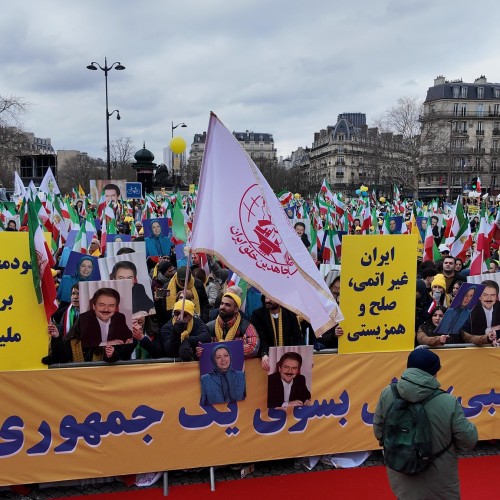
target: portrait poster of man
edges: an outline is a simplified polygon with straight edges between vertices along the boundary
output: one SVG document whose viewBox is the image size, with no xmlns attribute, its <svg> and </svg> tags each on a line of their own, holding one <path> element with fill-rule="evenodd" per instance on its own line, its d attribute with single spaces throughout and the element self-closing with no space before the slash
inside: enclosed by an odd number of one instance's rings
<svg viewBox="0 0 500 500">
<path fill-rule="evenodd" d="M 203 352 L 200 361 L 200 372 L 201 392 L 200 405 L 202 406 L 239 401 L 246 399 L 246 381 L 244 369 L 244 363 L 243 342 L 239 341 L 230 341 L 226 342 L 218 342 L 203 344 Z"/>
<path fill-rule="evenodd" d="M 106 249 L 105 253 L 106 257 L 112 256 L 116 255 L 119 250 L 123 248 L 131 249 L 135 252 L 140 252 L 144 254 L 146 253 L 146 245 L 144 241 L 133 241 L 129 242 L 121 241 L 113 241 L 106 244 Z"/>
<path fill-rule="evenodd" d="M 284 408 L 307 405 L 311 403 L 313 352 L 313 346 L 283 346 L 281 347 L 271 347 L 269 351 L 270 371 L 268 377 L 268 393 L 267 408 Z"/>
<path fill-rule="evenodd" d="M 4 226 L 7 231 L 19 231 L 20 227 L 20 219 L 19 215 L 14 215 L 7 218 L 6 219 L 4 223 Z"/>
<path fill-rule="evenodd" d="M 106 203 L 112 202 L 116 203 L 122 199 L 125 195 L 126 191 L 126 179 L 113 180 L 97 179 L 96 184 L 98 195 L 98 203 L 103 192 L 104 192 L 105 199 Z"/>
<path fill-rule="evenodd" d="M 125 234 L 106 234 L 106 243 L 113 242 L 130 242 L 131 240 L 131 235 Z"/>
<path fill-rule="evenodd" d="M 441 322 L 437 327 L 434 333 L 443 335 L 448 334 L 458 334 L 470 317 L 470 313 L 475 305 L 477 304 L 485 286 L 480 284 L 463 283 L 448 309 L 447 309 Z"/>
<path fill-rule="evenodd" d="M 145 242 L 146 242 L 146 253 L 148 257 L 161 256 L 169 256 L 172 245 L 171 238 L 171 230 L 168 224 L 168 220 L 165 218 L 159 218 L 155 219 L 145 219 L 142 221 L 143 225 Z"/>
<path fill-rule="evenodd" d="M 294 219 L 295 215 L 295 207 L 291 205 L 289 205 L 285 207 L 285 212 L 288 218 L 292 220 Z"/>
<path fill-rule="evenodd" d="M 106 279 L 117 280 L 131 279 L 133 283 L 132 292 L 132 302 L 133 316 L 139 313 L 152 314 L 156 314 L 146 262 L 146 254 L 134 252 L 120 255 L 110 256 L 98 260 L 99 269 L 102 277 Z"/>
<path fill-rule="evenodd" d="M 100 280 L 102 281 L 84 282 L 79 284 L 80 304 L 80 314 L 78 324 L 82 345 L 90 347 L 104 345 L 128 343 L 132 338 L 132 280 Z"/>
</svg>

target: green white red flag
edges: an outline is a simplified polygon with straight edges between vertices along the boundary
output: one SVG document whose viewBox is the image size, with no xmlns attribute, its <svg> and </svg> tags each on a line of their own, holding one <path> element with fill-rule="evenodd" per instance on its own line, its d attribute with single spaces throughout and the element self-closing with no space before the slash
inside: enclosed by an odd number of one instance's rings
<svg viewBox="0 0 500 500">
<path fill-rule="evenodd" d="M 34 203 L 28 200 L 28 215 L 29 243 L 33 282 L 38 303 L 43 303 L 48 324 L 51 317 L 57 309 L 55 281 L 52 276 L 51 267 L 55 265 L 54 260 L 50 252 L 47 244 L 39 221 Z"/>
</svg>

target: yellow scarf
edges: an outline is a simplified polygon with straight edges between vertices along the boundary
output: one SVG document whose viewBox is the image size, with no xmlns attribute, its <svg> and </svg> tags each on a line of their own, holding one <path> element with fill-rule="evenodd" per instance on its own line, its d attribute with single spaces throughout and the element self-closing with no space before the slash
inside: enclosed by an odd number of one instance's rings
<svg viewBox="0 0 500 500">
<path fill-rule="evenodd" d="M 283 336 L 282 313 L 282 309 L 280 306 L 278 316 L 278 334 L 277 336 L 276 329 L 275 319 L 273 316 L 269 310 L 269 312 L 274 335 L 275 346 L 282 346 L 284 345 L 283 340 Z"/>
<path fill-rule="evenodd" d="M 238 331 L 241 321 L 241 316 L 238 312 L 235 322 L 229 329 L 224 339 L 224 333 L 223 329 L 224 321 L 218 316 L 215 325 L 215 332 L 216 338 L 218 342 L 230 341 L 234 339 Z"/>
<path fill-rule="evenodd" d="M 182 342 L 188 338 L 193 328 L 194 321 L 192 317 L 188 323 L 187 322 L 187 327 L 185 331 L 181 333 L 181 342 Z M 177 322 L 177 318 L 175 315 L 172 319 L 172 324 L 174 324 Z"/>
<path fill-rule="evenodd" d="M 70 339 L 70 343 L 72 354 L 73 362 L 77 363 L 85 361 L 82 347 L 80 339 Z M 104 357 L 103 354 L 103 349 L 96 349 L 93 354 L 93 357 L 92 361 L 102 361 Z"/>
<path fill-rule="evenodd" d="M 167 288 L 169 292 L 166 301 L 166 310 L 169 311 L 173 310 L 174 305 L 176 301 L 176 297 L 178 292 L 183 290 L 184 286 L 177 279 L 177 273 L 170 281 Z M 191 274 L 189 280 L 187 287 L 187 289 L 192 292 L 194 297 L 193 301 L 195 305 L 195 312 L 199 315 L 201 311 L 199 297 L 195 286 L 194 285 L 194 279 Z"/>
</svg>

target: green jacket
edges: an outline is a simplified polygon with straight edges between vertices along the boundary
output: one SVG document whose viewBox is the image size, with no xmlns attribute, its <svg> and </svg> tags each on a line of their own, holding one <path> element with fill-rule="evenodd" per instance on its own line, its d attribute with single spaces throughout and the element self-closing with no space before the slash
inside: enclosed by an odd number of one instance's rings
<svg viewBox="0 0 500 500">
<path fill-rule="evenodd" d="M 444 448 L 453 440 L 453 444 L 448 451 L 436 459 L 428 470 L 418 476 L 411 476 L 396 472 L 388 468 L 387 471 L 392 491 L 399 499 L 444 499 L 448 500 L 460 498 L 458 470 L 457 450 L 468 450 L 474 447 L 478 438 L 477 430 L 474 424 L 468 421 L 457 399 L 446 392 L 430 400 L 425 406 L 426 413 L 430 422 L 433 445 L 433 453 L 437 453 Z M 440 385 L 436 378 L 420 369 L 410 368 L 405 371 L 397 384 L 397 389 L 401 397 L 411 402 L 419 402 L 431 395 Z M 373 427 L 376 439 L 381 441 L 385 419 L 395 397 L 389 385 L 382 392 L 374 416 Z"/>
</svg>

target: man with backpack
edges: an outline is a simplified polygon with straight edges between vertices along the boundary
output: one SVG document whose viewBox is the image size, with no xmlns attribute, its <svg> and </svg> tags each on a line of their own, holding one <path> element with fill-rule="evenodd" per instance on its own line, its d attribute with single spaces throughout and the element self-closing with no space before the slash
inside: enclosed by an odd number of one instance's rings
<svg viewBox="0 0 500 500">
<path fill-rule="evenodd" d="M 457 451 L 471 449 L 475 446 L 478 436 L 476 426 L 466 418 L 462 408 L 456 398 L 441 389 L 435 376 L 441 367 L 439 357 L 429 349 L 417 348 L 408 357 L 407 368 L 397 383 L 389 385 L 382 391 L 374 416 L 373 425 L 375 436 L 384 449 L 384 458 L 392 491 L 399 499 L 460 499 Z"/>
</svg>

